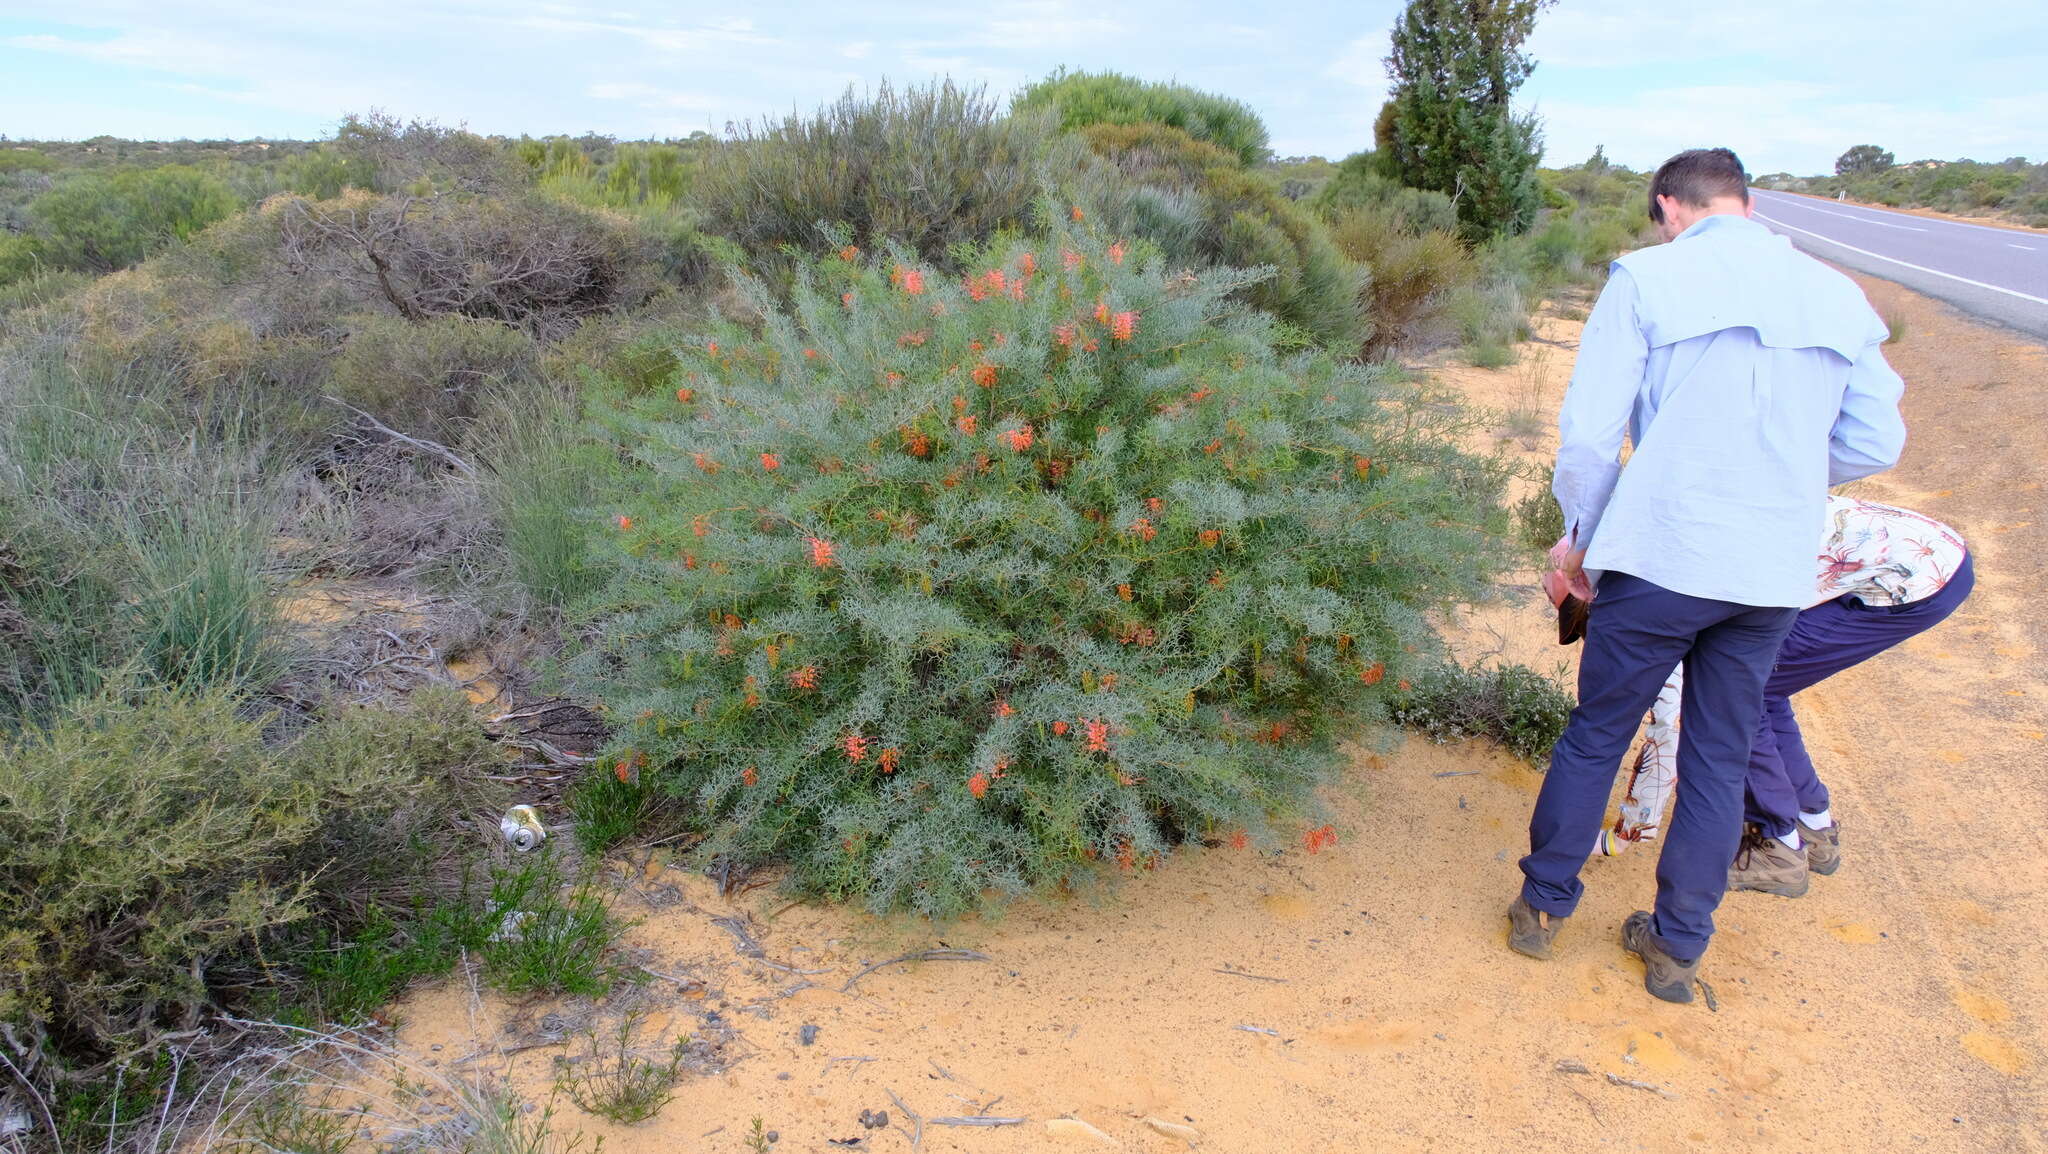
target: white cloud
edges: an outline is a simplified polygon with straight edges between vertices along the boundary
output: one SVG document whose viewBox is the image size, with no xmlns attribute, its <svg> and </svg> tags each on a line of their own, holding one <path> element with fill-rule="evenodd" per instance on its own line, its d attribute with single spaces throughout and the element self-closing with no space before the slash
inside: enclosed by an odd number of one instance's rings
<svg viewBox="0 0 2048 1154">
<path fill-rule="evenodd" d="M 845 45 L 840 48 L 840 54 L 846 58 L 855 59 L 864 59 L 869 55 L 874 46 L 874 41 L 859 41 Z"/>
</svg>

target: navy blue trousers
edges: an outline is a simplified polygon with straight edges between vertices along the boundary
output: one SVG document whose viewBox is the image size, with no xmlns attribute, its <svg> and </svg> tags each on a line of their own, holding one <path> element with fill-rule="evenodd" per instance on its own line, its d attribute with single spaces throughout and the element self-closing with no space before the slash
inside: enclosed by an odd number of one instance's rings
<svg viewBox="0 0 2048 1154">
<path fill-rule="evenodd" d="M 1828 601 L 1800 613 L 1782 645 L 1765 686 L 1762 716 L 1753 745 L 1747 779 L 1747 818 L 1775 837 L 1790 832 L 1800 811 L 1816 813 L 1830 808 L 1828 791 L 1816 776 L 1788 697 L 1940 623 L 1966 599 L 1974 585 L 1974 566 L 1967 553 L 1950 580 L 1933 596 L 1898 606 L 1869 606 L 1850 595 Z"/>
<path fill-rule="evenodd" d="M 1531 852 L 1519 862 L 1525 877 L 1522 895 L 1532 908 L 1558 916 L 1572 915 L 1584 890 L 1579 874 L 1600 831 L 1613 782 L 1643 717 L 1676 663 L 1685 665 L 1676 806 L 1660 852 L 1652 933 L 1659 945 L 1682 962 L 1701 956 L 1713 932 L 1712 914 L 1725 892 L 1727 871 L 1739 845 L 1744 815 L 1744 782 L 1766 681 L 1783 638 L 1797 615 L 1796 609 L 1749 606 L 1679 594 L 1627 573 L 1605 573 L 1590 611 L 1580 668 L 1579 703 L 1553 753 L 1530 822 Z"/>
</svg>

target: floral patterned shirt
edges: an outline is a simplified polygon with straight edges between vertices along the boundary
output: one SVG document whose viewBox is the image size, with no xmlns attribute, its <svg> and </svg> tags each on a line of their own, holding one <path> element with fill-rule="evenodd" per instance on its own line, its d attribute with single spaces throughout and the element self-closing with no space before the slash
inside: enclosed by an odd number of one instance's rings
<svg viewBox="0 0 2048 1154">
<path fill-rule="evenodd" d="M 1828 530 L 1820 549 L 1815 604 L 1847 595 L 1873 607 L 1915 603 L 1937 593 L 1953 575 L 1966 554 L 1965 542 L 1952 527 L 1916 512 L 1853 498 L 1830 496 L 1827 502 Z"/>
</svg>

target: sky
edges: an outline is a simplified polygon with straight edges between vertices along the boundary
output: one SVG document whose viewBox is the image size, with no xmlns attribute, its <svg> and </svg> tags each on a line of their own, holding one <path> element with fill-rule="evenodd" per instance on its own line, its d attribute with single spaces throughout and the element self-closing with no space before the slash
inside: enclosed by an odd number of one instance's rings
<svg viewBox="0 0 2048 1154">
<path fill-rule="evenodd" d="M 1276 154 L 1339 157 L 1371 146 L 1371 122 L 1388 89 L 1383 59 L 1399 0 L 1293 3 L 1038 0 L 971 3 L 543 3 L 532 0 L 369 0 L 303 5 L 207 0 L 7 0 L 0 8 L 0 134 L 21 138 L 315 138 L 330 135 L 343 114 L 375 110 L 505 135 L 596 132 L 625 138 L 668 137 L 811 109 L 847 90 L 952 77 L 1002 97 L 1062 66 L 1177 81 L 1244 100 L 1265 118 Z M 1732 146 L 1752 173 L 1822 174 L 1849 145 L 1875 142 L 1904 160 L 2048 158 L 2048 4 L 2038 0 L 1978 0 L 1953 10 L 1924 0 L 1730 0 L 1689 8 L 1640 0 L 1564 0 L 1543 14 L 1528 47 L 1538 66 L 1518 97 L 1544 121 L 1547 165 L 1577 163 L 1601 145 L 1610 159 L 1642 170 L 1689 146 Z"/>
</svg>

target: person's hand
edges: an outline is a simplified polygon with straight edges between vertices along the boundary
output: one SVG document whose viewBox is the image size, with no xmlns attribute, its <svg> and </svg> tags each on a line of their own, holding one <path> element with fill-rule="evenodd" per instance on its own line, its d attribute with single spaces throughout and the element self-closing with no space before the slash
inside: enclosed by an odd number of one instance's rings
<svg viewBox="0 0 2048 1154">
<path fill-rule="evenodd" d="M 1559 539 L 1549 552 L 1549 559 L 1553 569 L 1563 578 L 1565 590 L 1587 603 L 1594 599 L 1596 591 L 1584 571 L 1583 564 L 1588 550 L 1584 548 L 1575 548 L 1570 536 Z"/>
</svg>

